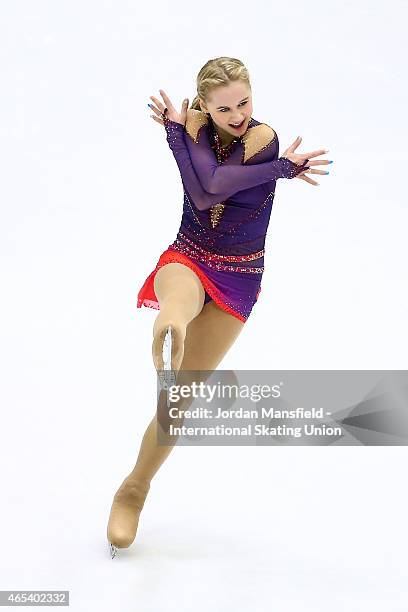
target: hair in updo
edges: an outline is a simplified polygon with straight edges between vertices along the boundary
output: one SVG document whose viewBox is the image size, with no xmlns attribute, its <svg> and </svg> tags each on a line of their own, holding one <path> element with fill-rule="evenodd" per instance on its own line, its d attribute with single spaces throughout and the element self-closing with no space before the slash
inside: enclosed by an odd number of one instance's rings
<svg viewBox="0 0 408 612">
<path fill-rule="evenodd" d="M 210 60 L 201 68 L 196 78 L 197 88 L 197 93 L 190 106 L 191 109 L 201 110 L 200 102 L 200 98 L 206 103 L 210 92 L 214 89 L 220 86 L 226 86 L 235 81 L 244 81 L 251 89 L 249 73 L 247 69 L 239 59 L 228 57 L 219 57 Z"/>
</svg>

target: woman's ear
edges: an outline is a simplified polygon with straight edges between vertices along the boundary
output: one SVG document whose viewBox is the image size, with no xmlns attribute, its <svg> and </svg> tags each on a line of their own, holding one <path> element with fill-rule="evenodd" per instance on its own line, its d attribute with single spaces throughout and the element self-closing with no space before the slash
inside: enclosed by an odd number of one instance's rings
<svg viewBox="0 0 408 612">
<path fill-rule="evenodd" d="M 199 100 L 200 110 L 205 113 L 208 113 L 208 111 L 203 101 L 202 102 L 200 98 Z"/>
</svg>

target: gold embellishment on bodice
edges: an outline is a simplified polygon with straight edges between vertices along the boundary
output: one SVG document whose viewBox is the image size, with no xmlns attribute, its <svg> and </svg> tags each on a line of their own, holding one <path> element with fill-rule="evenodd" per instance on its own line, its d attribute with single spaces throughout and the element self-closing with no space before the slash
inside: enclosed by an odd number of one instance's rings
<svg viewBox="0 0 408 612">
<path fill-rule="evenodd" d="M 247 130 L 241 138 L 244 149 L 244 163 L 268 146 L 269 146 L 276 136 L 275 132 L 271 127 L 264 123 L 262 123 Z"/>
<path fill-rule="evenodd" d="M 225 207 L 225 203 L 221 202 L 214 205 L 210 208 L 210 221 L 213 228 L 215 228 L 220 222 L 221 217 Z"/>
<path fill-rule="evenodd" d="M 267 147 L 273 141 L 276 136 L 275 131 L 265 123 L 248 128 L 244 135 L 240 137 L 244 150 L 243 162 L 246 162 L 255 155 Z M 199 140 L 199 133 L 201 128 L 209 123 L 208 114 L 196 109 L 188 109 L 187 114 L 185 127 L 186 131 L 196 144 Z M 211 225 L 214 229 L 219 223 L 225 207 L 225 202 L 221 202 L 212 206 L 209 211 Z M 217 162 L 220 163 L 220 158 Z"/>
<path fill-rule="evenodd" d="M 186 123 L 185 127 L 186 131 L 194 141 L 196 144 L 198 141 L 198 136 L 200 128 L 207 124 L 208 124 L 208 119 L 207 114 L 203 112 L 196 109 L 188 109 L 187 114 Z"/>
</svg>

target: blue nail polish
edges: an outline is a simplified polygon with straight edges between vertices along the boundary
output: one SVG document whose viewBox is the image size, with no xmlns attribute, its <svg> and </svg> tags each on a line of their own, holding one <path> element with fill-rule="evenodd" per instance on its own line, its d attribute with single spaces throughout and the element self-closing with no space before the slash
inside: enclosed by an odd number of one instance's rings
<svg viewBox="0 0 408 612">
<path fill-rule="evenodd" d="M 329 174 L 329 171 L 326 171 L 325 174 Z"/>
<path fill-rule="evenodd" d="M 151 106 L 148 102 L 147 106 L 150 108 L 151 108 Z"/>
<path fill-rule="evenodd" d="M 329 164 L 333 163 L 333 160 L 332 160 L 328 162 L 331 163 Z"/>
</svg>

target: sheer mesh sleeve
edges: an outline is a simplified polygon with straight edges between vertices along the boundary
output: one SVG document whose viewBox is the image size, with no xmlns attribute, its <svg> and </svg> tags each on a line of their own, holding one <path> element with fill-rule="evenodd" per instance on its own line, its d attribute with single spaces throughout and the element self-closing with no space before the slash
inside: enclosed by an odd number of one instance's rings
<svg viewBox="0 0 408 612">
<path fill-rule="evenodd" d="M 305 169 L 306 165 L 298 166 L 285 157 L 247 166 L 242 164 L 224 165 L 218 165 L 214 152 L 211 148 L 206 131 L 202 129 L 198 142 L 194 141 L 186 131 L 184 126 L 165 117 L 164 121 L 168 143 L 177 162 L 184 185 L 193 198 L 194 203 L 200 210 L 204 210 L 242 190 L 269 182 L 279 178 L 292 178 Z"/>
<path fill-rule="evenodd" d="M 203 187 L 197 175 L 192 163 L 186 143 L 187 132 L 182 124 L 172 121 L 164 116 L 164 123 L 166 130 L 166 137 L 174 156 L 178 166 L 184 187 L 197 209 L 201 210 L 205 210 L 227 199 L 232 194 L 226 193 L 210 194 Z"/>
</svg>

